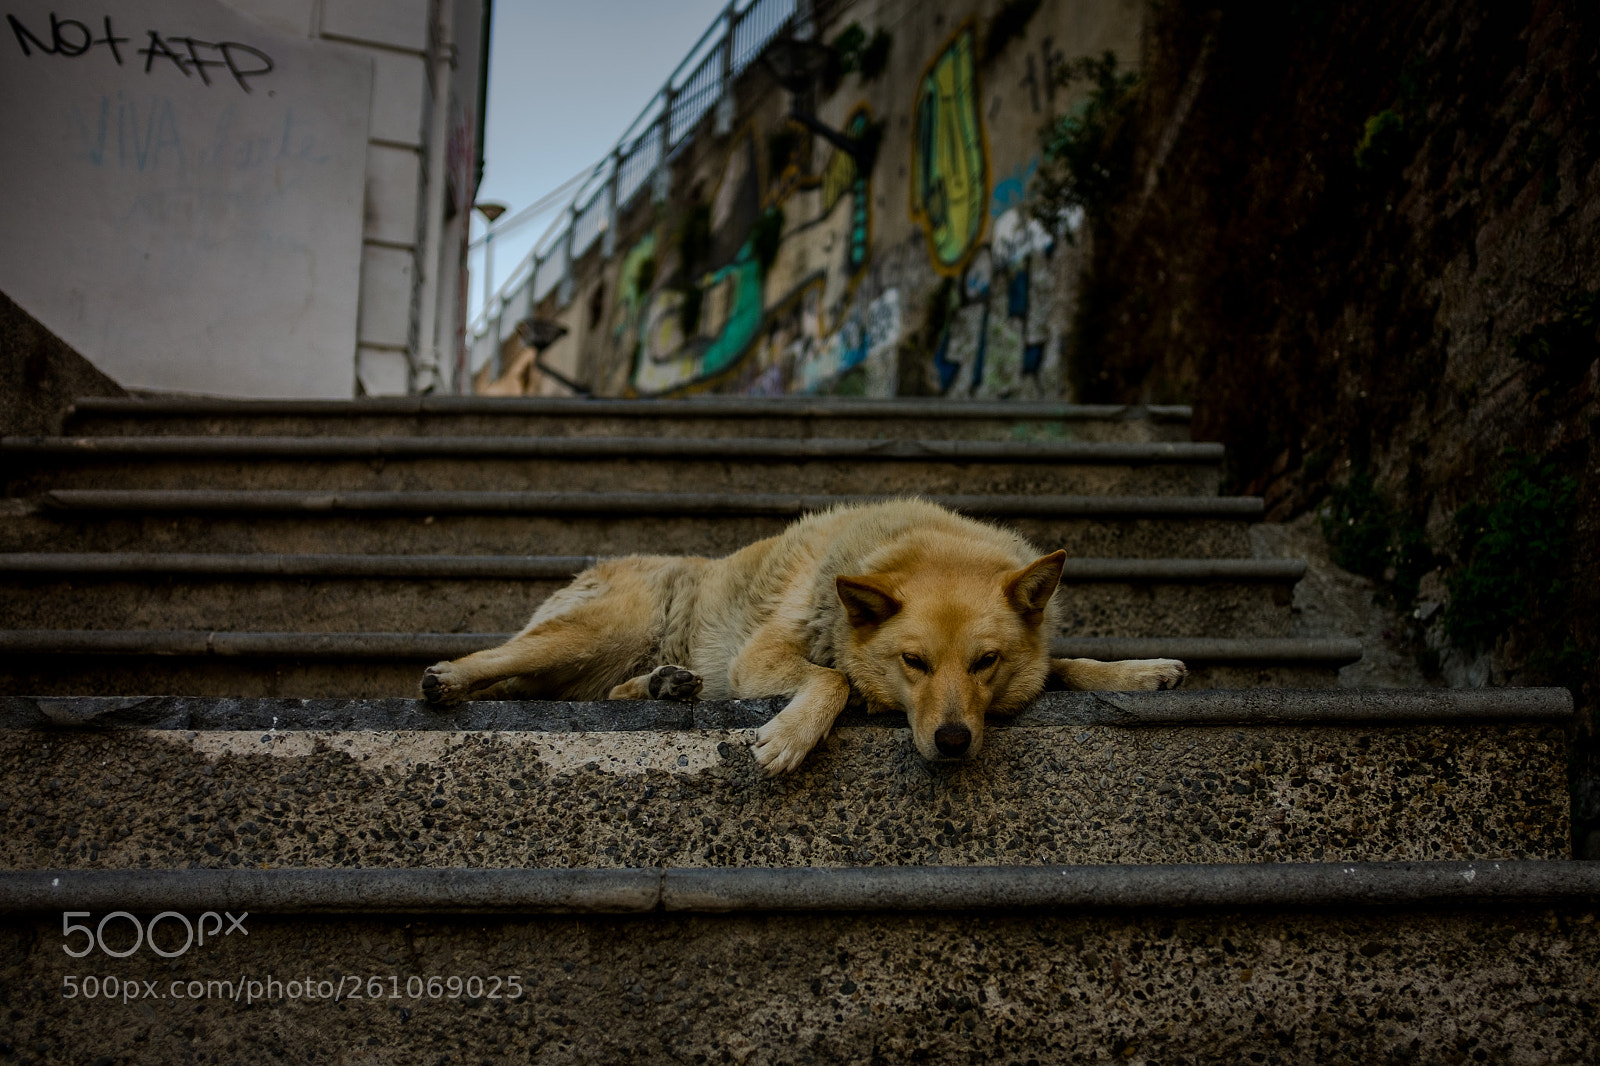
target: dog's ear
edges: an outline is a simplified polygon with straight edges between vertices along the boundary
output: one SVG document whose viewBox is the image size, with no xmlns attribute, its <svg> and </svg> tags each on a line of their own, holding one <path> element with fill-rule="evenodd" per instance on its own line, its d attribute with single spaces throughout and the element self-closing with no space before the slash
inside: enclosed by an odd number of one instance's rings
<svg viewBox="0 0 1600 1066">
<path fill-rule="evenodd" d="M 1058 587 L 1066 556 L 1065 550 L 1059 550 L 1037 560 L 1024 568 L 1006 575 L 1003 582 L 1003 587 L 1008 603 L 1031 625 L 1037 625 L 1042 619 L 1043 612 Z"/>
<path fill-rule="evenodd" d="M 836 581 L 836 591 L 846 610 L 851 625 L 857 628 L 880 625 L 900 611 L 902 604 L 885 588 L 868 577 L 855 577 L 837 576 Z"/>
</svg>

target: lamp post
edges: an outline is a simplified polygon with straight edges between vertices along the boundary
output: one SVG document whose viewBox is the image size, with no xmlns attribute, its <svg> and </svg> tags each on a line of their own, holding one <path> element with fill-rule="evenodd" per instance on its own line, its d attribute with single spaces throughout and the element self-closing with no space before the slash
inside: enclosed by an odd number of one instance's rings
<svg viewBox="0 0 1600 1066">
<path fill-rule="evenodd" d="M 493 201 L 484 201 L 475 204 L 474 208 L 486 219 L 487 227 L 484 237 L 484 259 L 483 310 L 487 321 L 489 305 L 493 296 L 493 259 L 492 242 L 494 235 L 494 223 L 508 210 L 507 205 Z"/>
<path fill-rule="evenodd" d="M 592 391 L 543 363 L 543 353 L 568 333 L 567 327 L 555 320 L 531 316 L 518 322 L 515 329 L 519 339 L 535 353 L 533 364 L 538 370 L 579 396 L 592 397 Z"/>
<path fill-rule="evenodd" d="M 810 98 L 817 82 L 838 59 L 832 48 L 813 40 L 802 40 L 790 34 L 774 38 L 761 53 L 760 62 L 790 95 L 789 118 L 804 126 L 851 157 L 862 175 L 870 174 L 877 152 L 877 137 L 852 137 L 823 123 L 811 110 Z"/>
</svg>

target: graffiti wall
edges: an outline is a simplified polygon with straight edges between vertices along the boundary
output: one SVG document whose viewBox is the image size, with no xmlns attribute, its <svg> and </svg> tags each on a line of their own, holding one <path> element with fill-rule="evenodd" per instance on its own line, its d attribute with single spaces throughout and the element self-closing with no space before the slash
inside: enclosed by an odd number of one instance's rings
<svg viewBox="0 0 1600 1066">
<path fill-rule="evenodd" d="M 584 334 L 578 372 L 602 394 L 658 396 L 703 392 L 761 395 L 937 395 L 955 398 L 1062 397 L 1062 353 L 1068 345 L 1081 253 L 1070 233 L 1051 232 L 1034 217 L 1030 200 L 1041 125 L 1076 102 L 1053 75 L 1072 59 L 1114 50 L 1130 65 L 1137 59 L 1140 8 L 1120 1 L 1054 6 L 1023 0 L 978 4 L 934 0 L 913 20 L 898 18 L 895 4 L 865 0 L 818 30 L 817 39 L 834 47 L 838 61 L 813 90 L 791 99 L 756 63 L 736 82 L 734 121 L 705 121 L 672 164 L 670 179 L 654 183 L 619 213 L 614 255 L 592 255 L 573 266 L 578 282 L 564 291 L 594 294 L 562 306 L 553 294 L 539 312 L 563 320 L 604 319 Z"/>
</svg>

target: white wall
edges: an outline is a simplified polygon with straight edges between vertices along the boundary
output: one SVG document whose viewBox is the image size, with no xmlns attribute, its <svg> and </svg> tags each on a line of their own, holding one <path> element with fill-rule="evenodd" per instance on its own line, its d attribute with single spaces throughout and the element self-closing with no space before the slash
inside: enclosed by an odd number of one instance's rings
<svg viewBox="0 0 1600 1066">
<path fill-rule="evenodd" d="M 463 159 L 476 153 L 477 20 L 484 0 L 443 0 L 458 47 L 448 76 L 449 123 L 440 140 L 451 156 L 448 187 L 436 192 L 453 203 L 436 247 L 425 249 L 435 0 L 107 0 L 97 5 L 7 0 L 0 9 L 0 218 L 0 288 L 123 386 L 231 396 L 335 397 L 402 393 L 447 383 L 425 372 L 434 361 L 448 377 L 459 320 L 459 262 L 473 190 Z M 271 57 L 271 73 L 249 76 L 256 53 L 184 43 L 237 42 Z M 435 293 L 436 338 L 419 337 L 423 293 Z M 26 55 L 6 14 L 43 43 Z M 217 61 L 231 53 L 241 76 L 194 60 Z M 151 44 L 151 30 L 173 50 L 173 59 Z M 118 42 L 104 44 L 106 17 Z"/>
<path fill-rule="evenodd" d="M 19 35 L 10 21 L 0 24 L 0 212 L 0 288 L 119 383 L 129 387 L 240 396 L 349 397 L 358 299 L 372 63 L 269 28 L 211 0 L 161 0 L 69 6 L 49 0 L 8 0 L 0 9 L 43 44 Z"/>
</svg>

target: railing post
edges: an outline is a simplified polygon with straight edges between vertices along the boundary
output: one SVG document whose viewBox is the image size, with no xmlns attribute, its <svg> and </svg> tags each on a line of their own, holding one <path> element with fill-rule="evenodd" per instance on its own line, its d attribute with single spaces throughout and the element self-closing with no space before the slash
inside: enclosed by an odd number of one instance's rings
<svg viewBox="0 0 1600 1066">
<path fill-rule="evenodd" d="M 668 165 L 671 147 L 672 115 L 675 93 L 669 81 L 662 91 L 663 108 L 660 120 L 660 153 L 653 179 L 652 198 L 657 202 L 665 202 L 670 194 L 670 173 Z"/>
<path fill-rule="evenodd" d="M 730 0 L 724 14 L 725 29 L 722 45 L 722 58 L 719 79 L 719 92 L 714 121 L 714 132 L 716 136 L 725 136 L 731 132 L 736 111 L 736 104 L 733 93 L 733 68 L 735 36 L 739 16 L 736 8 L 738 0 Z"/>
<path fill-rule="evenodd" d="M 573 271 L 573 253 L 576 224 L 579 213 L 575 199 L 568 209 L 567 230 L 563 241 L 564 255 L 563 272 L 557 294 L 557 306 L 562 309 L 571 302 L 574 288 Z"/>
<path fill-rule="evenodd" d="M 811 40 L 815 34 L 815 26 L 813 18 L 813 7 L 812 0 L 796 0 L 793 37 L 798 40 Z"/>
<path fill-rule="evenodd" d="M 493 368 L 491 376 L 491 382 L 498 381 L 504 372 L 503 359 L 503 323 L 504 301 L 501 301 L 499 306 L 496 310 L 492 321 L 492 336 L 493 340 L 492 355 Z M 534 263 L 537 270 L 537 256 Z"/>
<path fill-rule="evenodd" d="M 612 151 L 612 171 L 606 187 L 607 205 L 607 214 L 603 220 L 602 247 L 602 257 L 608 259 L 616 253 L 616 231 L 618 226 L 620 177 L 623 161 L 622 149 L 620 145 Z"/>
</svg>

